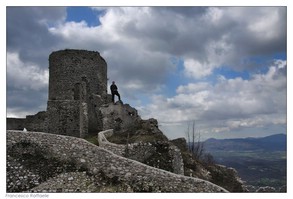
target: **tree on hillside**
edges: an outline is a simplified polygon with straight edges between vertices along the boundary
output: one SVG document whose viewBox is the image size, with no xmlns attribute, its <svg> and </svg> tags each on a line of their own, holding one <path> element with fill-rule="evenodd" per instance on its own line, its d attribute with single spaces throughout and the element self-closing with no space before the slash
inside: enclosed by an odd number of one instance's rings
<svg viewBox="0 0 293 199">
<path fill-rule="evenodd" d="M 187 137 L 188 147 L 189 151 L 192 153 L 195 158 L 199 160 L 203 157 L 204 153 L 204 144 L 205 143 L 201 142 L 201 135 L 200 131 L 196 130 L 195 125 L 195 121 L 192 121 L 192 123 L 188 123 L 186 133 Z"/>
<path fill-rule="evenodd" d="M 194 158 L 206 165 L 214 165 L 215 163 L 213 156 L 209 153 L 206 153 L 205 150 L 204 146 L 204 142 L 201 141 L 201 135 L 200 131 L 195 128 L 195 121 L 193 121 L 188 123 L 186 133 L 188 145 L 188 149 L 192 154 Z"/>
</svg>

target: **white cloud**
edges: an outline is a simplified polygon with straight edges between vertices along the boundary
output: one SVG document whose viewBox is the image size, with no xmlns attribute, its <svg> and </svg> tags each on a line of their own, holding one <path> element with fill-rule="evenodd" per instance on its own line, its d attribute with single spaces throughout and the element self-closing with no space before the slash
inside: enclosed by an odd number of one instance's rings
<svg viewBox="0 0 293 199">
<path fill-rule="evenodd" d="M 208 8 L 208 9 L 206 13 L 203 17 L 204 20 L 209 23 L 211 22 L 215 24 L 217 24 L 222 18 L 224 14 L 222 9 L 215 7 L 212 7 Z"/>
<path fill-rule="evenodd" d="M 188 121 L 195 120 L 202 131 L 207 133 L 236 130 L 241 128 L 260 127 L 275 124 L 286 124 L 286 91 L 287 87 L 286 82 L 286 74 L 280 72 L 287 63 L 276 60 L 277 65 L 271 66 L 267 73 L 253 75 L 248 81 L 241 78 L 229 79 L 221 78 L 214 86 L 206 82 L 190 83 L 184 86 L 182 85 L 177 88 L 177 95 L 170 98 L 165 98 L 161 96 L 157 97 L 153 97 L 152 104 L 140 110 L 145 117 L 157 117 L 159 121 L 165 124 L 174 122 L 181 123 Z M 143 111 L 148 109 L 148 112 Z"/>
<path fill-rule="evenodd" d="M 8 52 L 7 53 L 7 79 L 9 82 L 9 87 L 14 87 L 14 88 L 27 90 L 28 89 L 32 89 L 37 91 L 46 88 L 48 85 L 48 76 L 49 78 L 48 70 L 43 70 L 38 66 L 33 63 L 25 63 L 20 60 L 18 53 Z"/>
<path fill-rule="evenodd" d="M 179 94 L 186 93 L 184 94 L 189 93 L 195 93 L 200 91 L 207 90 L 210 86 L 210 84 L 206 82 L 200 82 L 196 84 L 190 83 L 187 85 L 181 85 L 177 88 L 176 92 Z"/>
<path fill-rule="evenodd" d="M 270 9 L 261 9 L 259 10 L 260 14 L 256 15 L 255 19 L 254 20 L 247 24 L 248 30 L 252 31 L 252 33 L 257 35 L 258 38 L 262 40 L 267 41 L 271 40 L 277 37 L 281 33 L 279 28 L 278 27 L 278 22 L 280 21 L 280 17 L 281 17 L 278 9 L 272 8 Z"/>
<path fill-rule="evenodd" d="M 186 59 L 184 62 L 185 71 L 184 72 L 187 77 L 193 77 L 197 79 L 198 79 L 202 78 L 211 74 L 214 67 L 214 66 L 211 65 L 207 63 L 202 63 L 196 60 L 190 59 Z"/>
<path fill-rule="evenodd" d="M 215 68 L 225 65 L 239 69 L 243 68 L 252 52 L 259 51 L 258 54 L 266 53 L 272 47 L 265 46 L 269 39 L 264 43 L 256 42 L 257 35 L 251 34 L 253 23 L 261 23 L 266 24 L 266 18 L 270 13 L 274 13 L 273 19 L 270 24 L 261 28 L 261 32 L 266 31 L 275 31 L 266 29 L 278 24 L 281 29 L 283 23 L 282 18 L 282 8 L 274 7 L 270 8 L 226 7 L 209 7 L 205 8 L 197 7 L 192 7 L 183 9 L 162 7 L 163 8 L 149 7 L 104 7 L 102 15 L 99 11 L 99 20 L 101 24 L 95 27 L 89 27 L 85 21 L 77 22 L 66 22 L 50 28 L 49 31 L 54 36 L 62 39 L 58 46 L 68 48 L 81 48 L 100 51 L 109 64 L 109 77 L 121 82 L 124 85 L 145 85 L 145 90 L 152 91 L 158 90 L 161 86 L 156 85 L 163 84 L 166 77 L 169 73 L 175 70 L 174 65 L 169 61 L 170 57 L 181 57 L 184 61 L 184 73 L 187 77 L 199 79 L 204 78 L 212 74 Z M 279 41 L 284 35 L 280 34 L 275 39 Z M 132 88 L 141 88 L 137 86 L 132 86 Z"/>
<path fill-rule="evenodd" d="M 175 65 L 169 61 L 170 55 L 162 51 L 158 51 L 154 52 L 148 48 L 150 39 L 145 30 L 149 29 L 146 24 L 151 23 L 152 17 L 149 13 L 150 8 L 137 8 L 131 7 L 127 8 L 114 7 L 116 8 L 108 8 L 104 15 L 101 15 L 99 19 L 101 24 L 95 27 L 88 27 L 85 21 L 79 22 L 67 22 L 58 26 L 49 28 L 50 32 L 57 37 L 63 38 L 63 42 L 58 46 L 66 46 L 66 48 L 82 48 L 90 50 L 98 50 L 108 63 L 108 75 L 110 80 L 114 80 L 119 84 L 121 91 L 128 95 L 143 90 L 146 92 L 154 92 L 161 88 L 167 74 L 175 69 Z"/>
</svg>

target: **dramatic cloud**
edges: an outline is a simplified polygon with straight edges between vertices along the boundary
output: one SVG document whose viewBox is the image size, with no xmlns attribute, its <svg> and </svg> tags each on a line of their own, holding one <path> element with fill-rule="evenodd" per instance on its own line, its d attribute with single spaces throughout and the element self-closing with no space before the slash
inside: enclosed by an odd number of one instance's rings
<svg viewBox="0 0 293 199">
<path fill-rule="evenodd" d="M 56 45 L 60 41 L 59 38 L 55 37 L 48 31 L 48 27 L 58 24 L 63 22 L 66 16 L 65 8 L 57 7 L 7 7 L 7 79 L 7 116 L 12 117 L 24 117 L 29 114 L 34 114 L 38 111 L 45 110 L 48 90 L 48 56 L 52 51 L 56 49 Z"/>
<path fill-rule="evenodd" d="M 38 91 L 42 89 L 46 89 L 48 85 L 48 70 L 43 70 L 33 63 L 24 63 L 20 60 L 19 55 L 20 54 L 7 52 L 7 64 L 10 68 L 7 68 L 7 79 L 11 84 L 8 85 L 8 88 L 17 88 L 22 90 L 26 90 L 30 89 Z"/>
<path fill-rule="evenodd" d="M 48 27 L 58 24 L 63 22 L 66 16 L 65 8 L 59 7 L 7 7 L 7 51 L 13 53 L 19 53 L 20 59 L 24 62 L 34 62 L 40 67 L 44 68 L 48 66 L 47 59 L 48 61 L 48 55 L 55 47 L 59 42 L 59 38 L 55 37 L 48 31 Z"/>
<path fill-rule="evenodd" d="M 243 127 L 263 127 L 269 124 L 277 124 L 286 125 L 286 92 L 287 88 L 286 75 L 286 63 L 280 60 L 276 60 L 274 65 L 270 66 L 269 70 L 264 74 L 255 74 L 248 81 L 241 78 L 230 79 L 220 76 L 216 84 L 212 85 L 206 82 L 190 83 L 187 85 L 178 86 L 177 91 L 177 95 L 171 98 L 167 98 L 162 96 L 153 96 L 151 105 L 140 109 L 141 112 L 147 117 L 157 117 L 163 124 L 184 123 L 195 120 L 200 127 L 201 125 L 201 130 L 207 133 L 229 131 Z"/>
<path fill-rule="evenodd" d="M 21 61 L 17 53 L 11 53 L 7 52 L 7 65 L 10 67 L 7 67 L 7 72 L 6 76 L 8 84 L 7 85 L 7 105 L 8 107 L 7 112 L 9 117 L 23 117 L 38 111 L 41 109 L 45 110 L 47 108 L 44 104 L 45 100 L 47 100 L 48 78 L 49 76 L 48 69 L 43 69 L 39 67 L 33 63 L 25 63 Z"/>
</svg>

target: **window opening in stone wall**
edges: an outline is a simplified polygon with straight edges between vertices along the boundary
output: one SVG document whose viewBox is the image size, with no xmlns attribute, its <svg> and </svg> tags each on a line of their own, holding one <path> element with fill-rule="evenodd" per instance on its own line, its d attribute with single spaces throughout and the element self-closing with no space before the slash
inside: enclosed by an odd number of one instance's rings
<svg viewBox="0 0 293 199">
<path fill-rule="evenodd" d="M 76 83 L 74 87 L 74 100 L 80 100 L 80 83 Z"/>
</svg>

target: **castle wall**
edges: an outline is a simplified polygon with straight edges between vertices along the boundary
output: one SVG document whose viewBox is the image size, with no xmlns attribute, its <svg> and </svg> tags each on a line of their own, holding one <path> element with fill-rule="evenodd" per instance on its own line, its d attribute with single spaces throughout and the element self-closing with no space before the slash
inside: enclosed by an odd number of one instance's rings
<svg viewBox="0 0 293 199">
<path fill-rule="evenodd" d="M 47 115 L 45 111 L 41 111 L 43 112 L 38 112 L 38 113 L 34 115 L 29 115 L 25 117 L 27 118 L 7 118 L 7 130 L 22 130 L 25 128 L 29 131 L 35 131 L 46 132 L 47 130 Z"/>
<path fill-rule="evenodd" d="M 105 61 L 98 52 L 82 50 L 62 50 L 51 53 L 49 57 L 49 100 L 77 100 L 74 97 L 76 93 L 79 93 L 77 85 L 81 83 L 82 78 L 86 78 L 88 82 L 88 93 L 90 94 L 95 93 L 103 96 L 107 94 L 107 65 Z"/>
<path fill-rule="evenodd" d="M 25 128 L 25 124 L 26 120 L 25 118 L 7 118 L 6 122 L 7 120 L 6 129 L 9 130 L 23 130 Z"/>
<path fill-rule="evenodd" d="M 63 100 L 59 101 L 55 100 L 51 100 L 49 101 L 48 102 L 48 108 L 47 112 L 48 116 L 48 128 L 47 132 L 50 133 L 80 137 L 80 127 L 81 129 L 80 122 L 80 103 L 79 101 L 67 100 L 68 101 Z"/>
<path fill-rule="evenodd" d="M 7 129 L 14 130 L 21 130 L 24 128 L 31 131 L 39 131 L 79 137 L 84 137 L 89 134 L 96 134 L 103 129 L 102 115 L 99 109 L 101 105 L 108 102 L 107 87 L 107 64 L 98 52 L 83 50 L 60 50 L 50 54 L 49 59 L 49 91 L 47 107 L 47 112 L 40 113 L 22 118 L 7 118 Z"/>
<path fill-rule="evenodd" d="M 107 97 L 107 65 L 105 61 L 98 52 L 82 50 L 62 50 L 51 53 L 49 57 L 49 97 L 47 111 L 48 109 L 49 125 L 48 132 L 69 135 L 72 130 L 72 136 L 83 137 L 88 134 L 96 134 L 103 129 L 101 115 L 98 109 L 101 104 L 103 104 Z M 63 111 L 58 111 L 57 107 L 61 108 Z M 79 129 L 81 133 L 76 133 L 77 129 Z M 72 114 L 75 116 L 65 115 L 62 114 Z M 67 117 L 71 117 L 72 118 L 68 121 Z"/>
<path fill-rule="evenodd" d="M 44 111 L 40 112 L 38 112 L 38 113 L 34 115 L 30 115 L 26 116 L 25 128 L 29 131 L 33 131 L 32 130 L 36 131 L 43 132 L 47 131 L 47 113 Z"/>
</svg>

